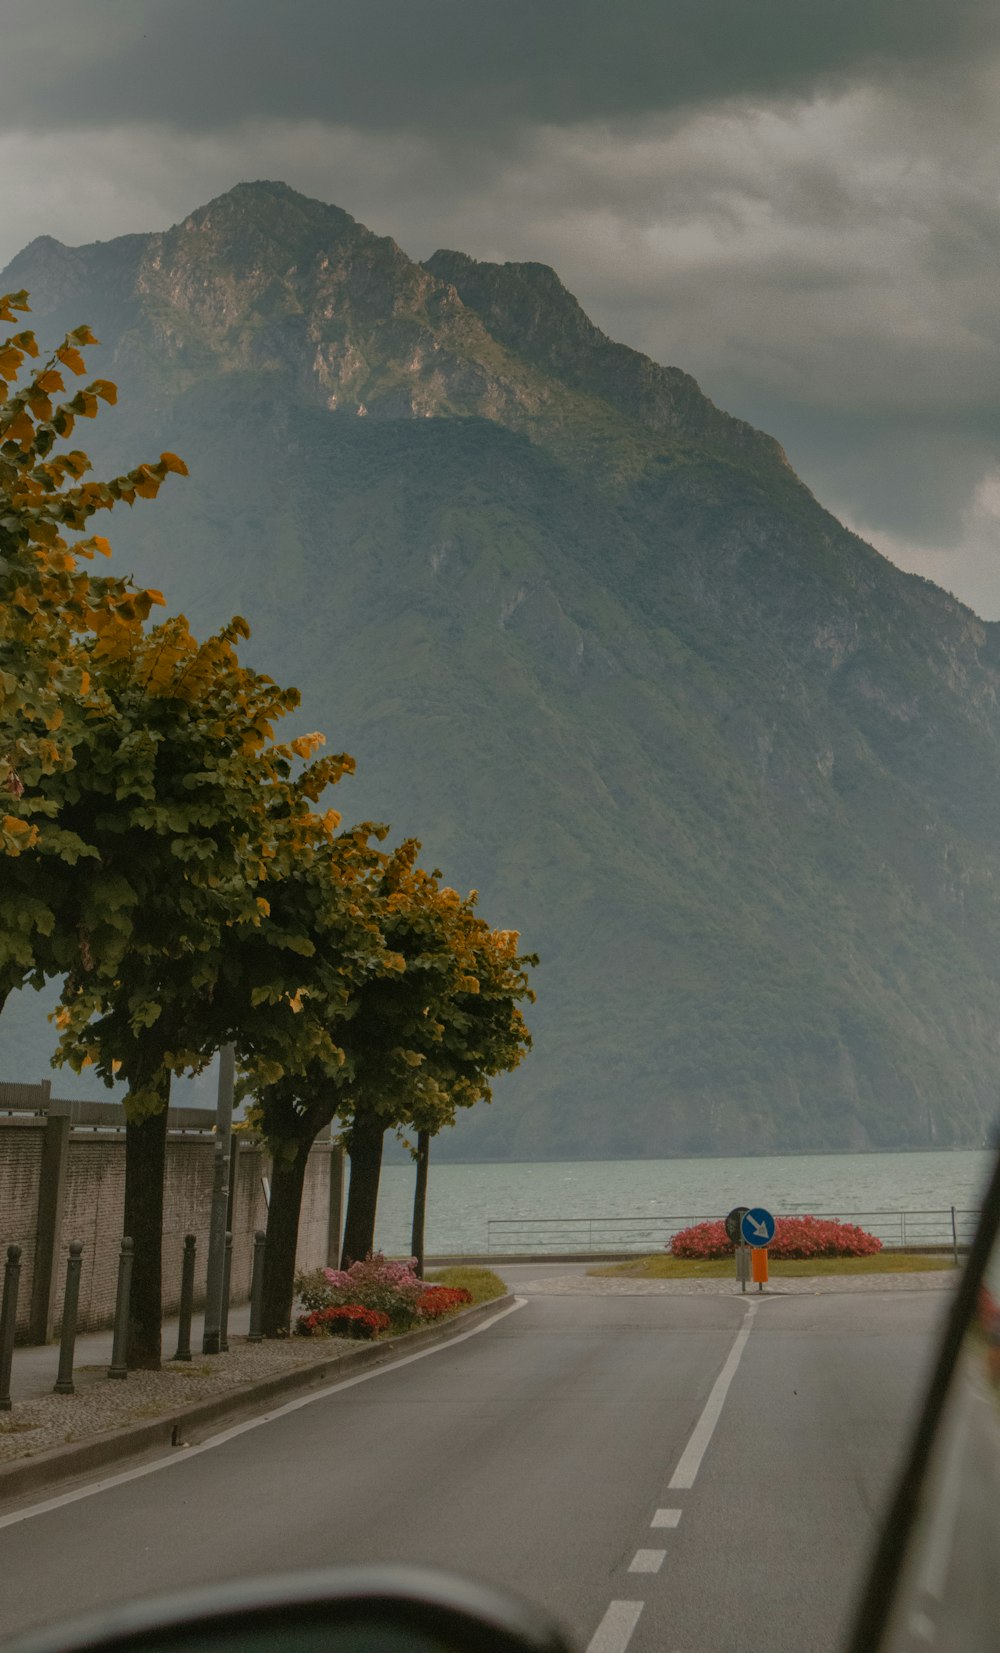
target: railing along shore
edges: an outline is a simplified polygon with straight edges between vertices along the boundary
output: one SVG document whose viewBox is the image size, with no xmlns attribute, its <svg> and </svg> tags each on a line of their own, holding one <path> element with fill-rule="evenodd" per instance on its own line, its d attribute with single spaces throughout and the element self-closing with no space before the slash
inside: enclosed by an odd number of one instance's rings
<svg viewBox="0 0 1000 1653">
<path fill-rule="evenodd" d="M 609 1252 L 640 1253 L 666 1249 L 675 1234 L 698 1223 L 721 1220 L 722 1212 L 696 1215 L 634 1218 L 590 1216 L 539 1218 L 487 1218 L 487 1252 L 494 1255 Z M 974 1230 L 978 1210 L 944 1207 L 924 1210 L 833 1211 L 819 1208 L 776 1211 L 775 1216 L 809 1216 L 855 1224 L 880 1239 L 887 1250 L 946 1251 L 967 1249 Z"/>
</svg>

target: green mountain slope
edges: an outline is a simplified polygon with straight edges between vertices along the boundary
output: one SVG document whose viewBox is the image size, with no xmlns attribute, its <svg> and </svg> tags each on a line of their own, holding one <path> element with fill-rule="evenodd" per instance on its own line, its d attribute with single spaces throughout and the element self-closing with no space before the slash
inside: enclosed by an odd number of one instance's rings
<svg viewBox="0 0 1000 1653">
<path fill-rule="evenodd" d="M 321 726 L 360 763 L 337 806 L 417 835 L 452 883 L 480 888 L 483 912 L 542 952 L 531 1061 L 455 1132 L 449 1151 L 530 1157 L 979 1142 L 997 1106 L 1000 754 L 998 633 L 936 587 L 899 572 L 820 508 L 772 440 L 716 409 L 689 377 L 605 339 L 544 265 L 491 266 L 441 252 L 422 267 L 342 213 L 275 185 L 243 185 L 164 233 L 69 250 L 43 238 L 17 257 L 0 282 L 28 288 L 44 336 L 87 319 L 107 345 L 99 370 L 120 381 L 123 409 L 95 427 L 92 451 L 103 469 L 171 446 L 189 459 L 192 479 L 113 528 L 117 556 L 204 627 L 243 611 L 254 621 L 253 660 L 305 691 L 305 726 Z"/>
</svg>

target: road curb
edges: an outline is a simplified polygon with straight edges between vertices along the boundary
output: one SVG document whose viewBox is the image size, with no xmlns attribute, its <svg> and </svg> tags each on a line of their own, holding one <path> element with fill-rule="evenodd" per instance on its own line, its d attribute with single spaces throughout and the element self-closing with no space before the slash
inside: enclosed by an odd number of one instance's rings
<svg viewBox="0 0 1000 1653">
<path fill-rule="evenodd" d="M 468 1328 L 513 1305 L 515 1299 L 512 1293 L 460 1311 L 445 1322 L 403 1333 L 387 1342 L 363 1343 L 304 1367 L 250 1383 L 202 1401 L 179 1407 L 154 1419 L 46 1451 L 0 1466 L 0 1507 L 39 1488 L 58 1484 L 142 1455 L 154 1449 L 190 1444 L 233 1422 L 268 1409 L 269 1405 L 329 1385 L 366 1368 L 390 1364 L 399 1358 L 448 1341 Z"/>
</svg>

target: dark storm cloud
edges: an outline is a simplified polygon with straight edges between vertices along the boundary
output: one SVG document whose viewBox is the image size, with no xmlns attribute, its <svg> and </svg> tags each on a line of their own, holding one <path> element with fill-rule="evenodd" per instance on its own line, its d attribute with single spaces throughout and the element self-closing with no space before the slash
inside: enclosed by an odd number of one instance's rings
<svg viewBox="0 0 1000 1653">
<path fill-rule="evenodd" d="M 550 262 L 608 333 L 694 373 L 717 403 L 775 433 L 818 496 L 896 556 L 1000 617 L 1000 8 L 989 0 L 342 0 L 4 0 L 0 54 L 0 161 L 9 191 L 0 223 L 0 264 L 41 232 L 73 243 L 163 227 L 244 178 L 273 177 L 349 211 L 420 258 L 445 244 L 487 259 Z"/>
<path fill-rule="evenodd" d="M 103 124 L 112 108 L 116 119 L 165 122 L 206 132 L 246 119 L 331 119 L 366 128 L 482 126 L 609 119 L 733 97 L 799 96 L 836 79 L 892 76 L 928 64 L 939 74 L 978 51 L 996 28 L 993 0 L 815 0 L 284 0 L 76 0 L 6 0 L 2 124 Z"/>
</svg>

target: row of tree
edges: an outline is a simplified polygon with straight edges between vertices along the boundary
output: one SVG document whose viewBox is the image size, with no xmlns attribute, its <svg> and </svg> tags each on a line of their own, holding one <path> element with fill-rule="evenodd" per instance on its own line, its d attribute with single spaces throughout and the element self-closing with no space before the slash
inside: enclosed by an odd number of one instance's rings
<svg viewBox="0 0 1000 1653">
<path fill-rule="evenodd" d="M 26 293 L 0 298 L 0 320 L 14 329 L 0 347 L 0 1007 L 13 989 L 61 978 L 59 1059 L 127 1084 L 125 1229 L 136 1241 L 129 1364 L 154 1368 L 160 1361 L 162 1207 L 170 1077 L 202 1070 L 221 1046 L 234 1045 L 252 1121 L 266 1139 L 274 1160 L 265 1257 L 265 1323 L 271 1335 L 287 1329 L 292 1304 L 296 1237 L 308 1149 L 320 1130 L 337 1118 L 352 1161 L 344 1255 L 361 1258 L 372 1246 L 383 1138 L 390 1127 L 427 1135 L 454 1121 L 456 1109 L 490 1097 L 490 1078 L 518 1064 L 531 1044 L 519 1005 L 532 996 L 516 932 L 494 931 L 438 874 L 420 869 L 413 839 L 387 850 L 385 827 L 368 822 L 346 830 L 322 797 L 354 764 L 346 754 L 324 755 L 321 734 L 276 741 L 273 726 L 299 704 L 299 695 L 241 663 L 242 618 L 200 643 L 182 615 L 151 623 L 162 595 L 87 566 L 111 547 L 89 529 L 95 512 L 155 495 L 169 474 L 187 472 L 172 453 L 106 482 L 92 481 L 86 454 L 68 444 L 77 420 L 116 400 L 115 386 L 98 378 L 68 396 L 65 374 L 86 377 L 83 349 L 97 342 L 87 328 L 75 329 L 41 365 L 34 333 L 18 329 Z"/>
</svg>

